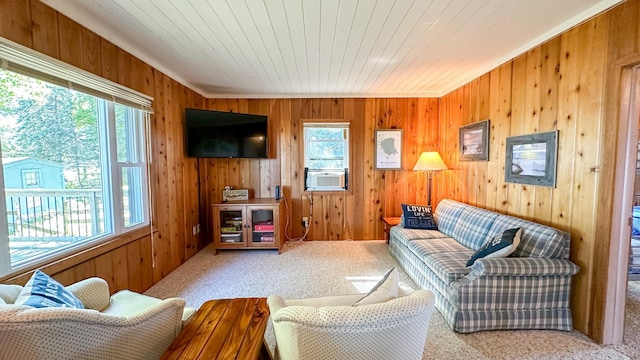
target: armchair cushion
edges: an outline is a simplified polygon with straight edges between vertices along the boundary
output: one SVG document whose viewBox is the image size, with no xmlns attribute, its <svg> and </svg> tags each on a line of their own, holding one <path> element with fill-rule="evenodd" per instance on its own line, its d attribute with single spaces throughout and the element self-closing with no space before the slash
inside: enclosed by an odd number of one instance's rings
<svg viewBox="0 0 640 360">
<path fill-rule="evenodd" d="M 148 308 L 155 306 L 163 301 L 162 300 L 127 290 L 121 290 L 112 296 L 110 304 L 107 308 L 102 311 L 102 313 L 107 314 L 126 317 L 131 317 L 137 315 Z"/>
<path fill-rule="evenodd" d="M 22 290 L 23 286 L 8 284 L 0 284 L 0 297 L 5 303 L 9 304 L 13 304 Z"/>
<path fill-rule="evenodd" d="M 81 301 L 69 291 L 61 284 L 40 270 L 36 270 L 15 301 L 15 304 L 29 306 L 37 308 L 58 307 L 65 307 L 83 309 L 84 307 Z"/>
<path fill-rule="evenodd" d="M 398 297 L 399 293 L 399 279 L 396 267 L 392 267 L 383 277 L 368 293 L 353 304 L 354 306 L 358 306 L 371 304 L 384 302 Z"/>
</svg>

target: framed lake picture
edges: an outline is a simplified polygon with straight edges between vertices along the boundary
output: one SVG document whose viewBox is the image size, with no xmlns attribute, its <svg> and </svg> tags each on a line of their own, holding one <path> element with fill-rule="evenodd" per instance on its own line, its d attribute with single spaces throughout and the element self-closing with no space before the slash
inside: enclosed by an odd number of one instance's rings
<svg viewBox="0 0 640 360">
<path fill-rule="evenodd" d="M 490 120 L 488 119 L 483 121 L 463 126 L 459 128 L 459 137 L 460 161 L 479 161 L 488 160 L 489 156 L 489 130 Z"/>
<path fill-rule="evenodd" d="M 527 184 L 554 187 L 556 183 L 556 173 L 558 130 L 555 131 L 508 137 L 506 139 L 506 149 L 505 180 L 506 182 Z"/>
<path fill-rule="evenodd" d="M 375 170 L 398 170 L 402 169 L 402 137 L 403 133 L 402 129 L 379 129 L 375 131 Z"/>
</svg>

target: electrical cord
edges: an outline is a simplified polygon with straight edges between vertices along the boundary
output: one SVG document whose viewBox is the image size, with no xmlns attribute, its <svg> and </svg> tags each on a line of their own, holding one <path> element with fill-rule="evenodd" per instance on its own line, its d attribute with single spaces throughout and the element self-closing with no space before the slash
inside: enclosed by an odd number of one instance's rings
<svg viewBox="0 0 640 360">
<path fill-rule="evenodd" d="M 303 235 L 301 237 L 293 238 L 288 235 L 288 227 L 289 225 L 291 212 L 290 211 L 287 199 L 283 191 L 282 196 L 283 198 L 285 203 L 285 207 L 288 215 L 286 216 L 285 229 L 284 234 L 287 240 L 292 241 L 297 241 L 301 242 L 305 239 L 308 234 L 310 227 L 308 222 L 306 226 L 305 227 L 305 231 Z M 312 214 L 310 209 L 309 218 L 311 219 Z M 312 206 L 312 196 L 310 199 L 310 203 Z"/>
</svg>

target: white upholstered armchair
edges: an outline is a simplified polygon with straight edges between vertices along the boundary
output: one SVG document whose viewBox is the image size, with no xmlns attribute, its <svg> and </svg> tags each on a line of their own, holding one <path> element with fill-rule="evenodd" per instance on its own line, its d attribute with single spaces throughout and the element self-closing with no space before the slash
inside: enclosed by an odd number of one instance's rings
<svg viewBox="0 0 640 360">
<path fill-rule="evenodd" d="M 435 302 L 434 294 L 427 290 L 418 290 L 406 295 L 384 302 L 359 306 L 352 306 L 363 294 L 298 300 L 286 300 L 275 294 L 267 298 L 276 339 L 275 357 L 282 360 L 297 359 L 351 359 L 373 359 L 398 360 L 421 359 Z"/>
<path fill-rule="evenodd" d="M 110 297 L 107 282 L 99 278 L 90 278 L 66 287 L 72 293 L 83 303 L 85 309 L 61 308 L 35 308 L 28 306 L 13 304 L 23 288 L 17 285 L 0 285 L 0 359 L 75 359 L 129 359 L 158 359 L 181 330 L 183 323 L 193 314 L 194 310 L 186 307 L 184 299 L 174 298 L 162 300 L 125 290 L 119 292 Z"/>
</svg>

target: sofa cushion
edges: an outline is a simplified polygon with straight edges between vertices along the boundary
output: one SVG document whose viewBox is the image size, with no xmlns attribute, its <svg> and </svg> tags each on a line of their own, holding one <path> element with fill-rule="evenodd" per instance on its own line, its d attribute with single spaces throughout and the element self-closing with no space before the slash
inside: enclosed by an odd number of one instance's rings
<svg viewBox="0 0 640 360">
<path fill-rule="evenodd" d="M 23 305 L 38 308 L 59 307 L 63 307 L 83 309 L 84 307 L 80 300 L 76 297 L 61 284 L 40 270 L 36 270 L 21 292 L 15 302 L 16 305 Z"/>
<path fill-rule="evenodd" d="M 410 251 L 423 261 L 426 266 L 440 279 L 445 283 L 448 284 L 468 274 L 470 270 L 466 266 L 466 262 L 473 253 L 473 251 L 461 245 L 453 239 L 449 238 L 443 239 L 419 240 L 412 241 L 407 245 Z"/>
<path fill-rule="evenodd" d="M 479 249 L 486 241 L 489 236 L 489 232 L 494 222 L 500 215 L 497 213 L 468 205 L 464 205 L 464 209 L 460 213 L 459 218 L 452 230 L 450 236 L 458 241 L 463 245 L 473 250 Z"/>
<path fill-rule="evenodd" d="M 466 265 L 471 266 L 477 259 L 481 258 L 502 257 L 506 257 L 513 253 L 519 245 L 522 229 L 520 228 L 515 228 L 506 230 L 489 239 L 486 243 L 473 254 Z"/>
<path fill-rule="evenodd" d="M 436 222 L 439 231 L 447 235 L 447 236 L 451 236 L 451 233 L 465 205 L 456 201 L 446 199 L 439 202 L 436 208 L 434 215 Z"/>
<path fill-rule="evenodd" d="M 402 204 L 401 205 L 403 212 L 402 216 L 403 226 L 406 228 L 417 229 L 438 230 L 433 216 L 429 207 L 420 205 Z"/>
<path fill-rule="evenodd" d="M 464 251 L 434 253 L 427 255 L 423 258 L 424 262 L 435 275 L 445 283 L 449 284 L 465 276 L 470 272 L 470 268 L 466 266 L 466 262 L 472 254 L 472 251 L 468 249 Z"/>
<path fill-rule="evenodd" d="M 448 238 L 448 236 L 442 233 L 437 230 L 431 230 L 409 229 L 399 226 L 395 226 L 390 229 L 390 241 L 397 241 L 401 243 L 406 246 L 408 242 L 415 240 L 433 239 L 442 238 Z"/>
<path fill-rule="evenodd" d="M 457 252 L 461 251 L 474 253 L 462 245 L 454 239 L 448 237 L 446 238 L 422 239 L 412 241 L 406 245 L 410 251 L 411 251 L 419 257 L 434 253 L 449 252 Z"/>
<path fill-rule="evenodd" d="M 382 278 L 366 295 L 355 302 L 352 306 L 357 306 L 366 305 L 385 302 L 398 297 L 399 295 L 399 279 L 396 267 L 391 268 Z"/>
<path fill-rule="evenodd" d="M 521 257 L 565 258 L 568 258 L 569 253 L 568 249 L 569 245 L 569 234 L 554 228 L 522 219 L 506 215 L 500 215 L 494 222 L 489 232 L 489 236 L 493 237 L 507 229 L 520 227 L 523 229 L 520 244 L 512 256 Z"/>
</svg>

